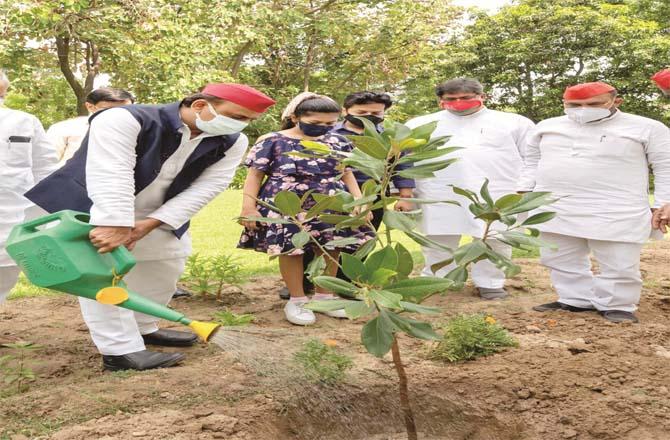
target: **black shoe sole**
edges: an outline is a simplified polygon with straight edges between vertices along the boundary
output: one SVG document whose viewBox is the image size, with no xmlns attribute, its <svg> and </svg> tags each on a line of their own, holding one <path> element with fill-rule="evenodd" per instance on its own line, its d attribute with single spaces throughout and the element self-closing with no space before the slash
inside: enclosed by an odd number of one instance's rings
<svg viewBox="0 0 670 440">
<path fill-rule="evenodd" d="M 542 312 L 564 311 L 572 312 L 575 313 L 590 312 L 594 312 L 598 311 L 594 308 L 593 309 L 589 308 L 580 308 L 573 306 L 568 306 L 564 308 L 553 308 L 539 309 L 535 307 L 531 307 L 533 311 L 544 313 Z"/>
<path fill-rule="evenodd" d="M 123 366 L 108 365 L 103 363 L 103 370 L 112 372 L 117 371 L 131 370 L 136 371 L 144 371 L 154 369 L 167 368 L 172 367 L 184 360 L 186 356 L 182 353 L 180 356 L 170 360 L 149 368 L 139 369 Z"/>
</svg>

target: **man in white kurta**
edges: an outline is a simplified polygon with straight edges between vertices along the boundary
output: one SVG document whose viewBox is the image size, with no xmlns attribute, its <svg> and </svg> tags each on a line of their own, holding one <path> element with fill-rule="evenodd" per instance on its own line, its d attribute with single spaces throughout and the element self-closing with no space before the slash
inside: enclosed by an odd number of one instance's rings
<svg viewBox="0 0 670 440">
<path fill-rule="evenodd" d="M 440 200 L 458 200 L 462 206 L 442 203 L 422 205 L 421 231 L 431 239 L 453 249 L 457 248 L 462 235 L 481 237 L 484 231 L 484 222 L 475 218 L 468 208 L 470 202 L 452 191 L 450 184 L 478 192 L 485 180 L 489 178 L 489 189 L 494 199 L 515 191 L 522 165 L 527 133 L 534 125 L 530 120 L 520 115 L 488 109 L 484 106 L 485 97 L 482 85 L 476 80 L 459 78 L 445 82 L 437 87 L 436 91 L 442 111 L 413 119 L 406 124 L 411 128 L 435 121 L 439 122 L 431 137 L 450 136 L 444 147 L 462 147 L 448 157 L 460 159 L 445 169 L 435 172 L 435 178 L 416 179 L 416 196 L 423 199 Z M 499 299 L 507 296 L 504 288 L 505 274 L 487 259 L 472 265 L 472 278 L 483 299 Z M 424 275 L 433 275 L 431 266 L 452 257 L 449 252 L 428 247 L 422 247 L 425 262 Z M 490 242 L 496 251 L 510 257 L 512 252 L 509 246 L 495 240 Z M 444 276 L 454 268 L 453 264 L 436 271 L 438 276 Z"/>
<path fill-rule="evenodd" d="M 59 165 L 62 166 L 66 161 L 70 159 L 79 148 L 83 139 L 88 131 L 89 127 L 88 120 L 90 116 L 79 116 L 77 117 L 54 123 L 48 129 L 46 133 L 48 138 L 55 144 L 58 153 Z M 85 105 L 90 115 L 98 111 L 109 108 L 132 104 L 134 100 L 133 96 L 125 90 L 106 87 L 101 87 L 90 92 L 86 97 Z"/>
<path fill-rule="evenodd" d="M 648 184 L 650 165 L 655 177 L 655 199 L 658 206 L 670 200 L 670 130 L 658 121 L 622 112 L 618 108 L 621 102 L 614 88 L 604 83 L 587 83 L 567 88 L 564 97 L 565 115 L 540 122 L 530 136 L 527 144 L 526 161 L 519 187 L 520 191 L 549 191 L 559 199 L 545 210 L 557 212 L 555 219 L 537 226 L 545 241 L 555 244 L 557 249 L 541 249 L 541 262 L 550 269 L 552 282 L 559 296 L 558 301 L 534 307 L 536 311 L 566 310 L 574 312 L 596 310 L 612 322 L 637 321 L 634 313 L 638 305 L 642 284 L 639 267 L 641 249 L 650 236 L 651 224 Z M 595 275 L 591 272 L 590 254 L 599 263 L 599 273 Z"/>
<path fill-rule="evenodd" d="M 61 182 L 65 185 L 70 174 L 76 180 L 81 177 L 81 162 L 85 160 L 85 187 L 87 197 L 92 201 L 90 223 L 96 226 L 90 233 L 91 241 L 104 254 L 124 244 L 137 259 L 137 264 L 124 279 L 131 290 L 160 304 L 168 304 L 191 250 L 190 238 L 186 229 L 191 218 L 210 201 L 227 188 L 248 146 L 248 140 L 241 132 L 251 120 L 258 118 L 275 101 L 256 90 L 240 84 L 209 84 L 202 91 L 179 102 L 160 106 L 128 106 L 102 111 L 92 116 L 87 143 L 68 163 L 44 183 L 54 184 L 56 178 L 65 177 Z M 157 318 L 81 297 L 80 302 L 83 316 L 94 342 L 103 356 L 103 367 L 108 370 L 134 369 L 141 370 L 173 366 L 184 358 L 184 354 L 154 352 L 145 349 L 145 344 L 168 346 L 193 346 L 197 338 L 193 333 L 157 328 Z M 37 187 L 27 195 L 36 201 L 49 189 Z"/>
<path fill-rule="evenodd" d="M 1 105 L 10 83 L 4 74 L 0 72 L 0 305 L 4 301 L 16 283 L 20 271 L 13 260 L 6 253 L 5 244 L 12 227 L 24 221 L 28 212 L 37 209 L 23 195 L 28 189 L 55 170 L 57 166 L 57 154 L 54 146 L 47 138 L 40 122 L 36 117 L 27 113 L 7 108 Z"/>
</svg>

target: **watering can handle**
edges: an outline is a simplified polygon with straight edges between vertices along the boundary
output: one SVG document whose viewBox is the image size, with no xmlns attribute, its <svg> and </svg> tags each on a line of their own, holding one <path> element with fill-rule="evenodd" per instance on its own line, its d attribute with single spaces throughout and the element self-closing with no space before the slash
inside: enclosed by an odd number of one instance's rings
<svg viewBox="0 0 670 440">
<path fill-rule="evenodd" d="M 34 219 L 34 220 L 23 223 L 20 226 L 24 231 L 33 233 L 37 231 L 37 227 L 54 221 L 55 220 L 59 220 L 70 215 L 71 215 L 71 211 L 60 211 L 51 214 Z"/>
<path fill-rule="evenodd" d="M 115 260 L 116 264 L 115 270 L 117 274 L 121 275 L 129 272 L 133 268 L 136 263 L 135 257 L 130 253 L 125 246 L 119 246 L 110 252 L 110 256 Z"/>
</svg>

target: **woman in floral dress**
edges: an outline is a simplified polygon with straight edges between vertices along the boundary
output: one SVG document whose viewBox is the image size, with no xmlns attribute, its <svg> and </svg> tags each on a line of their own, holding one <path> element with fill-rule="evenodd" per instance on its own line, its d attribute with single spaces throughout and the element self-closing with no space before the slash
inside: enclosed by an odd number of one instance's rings
<svg viewBox="0 0 670 440">
<path fill-rule="evenodd" d="M 244 185 L 244 196 L 241 217 L 281 217 L 281 215 L 257 203 L 256 199 L 272 204 L 275 195 L 281 191 L 289 191 L 301 197 L 308 191 L 330 195 L 346 190 L 356 199 L 361 197 L 361 192 L 350 169 L 337 170 L 338 161 L 331 158 L 302 158 L 286 155 L 287 151 L 303 151 L 301 140 L 312 140 L 325 144 L 333 151 L 350 152 L 353 147 L 346 139 L 338 135 L 328 133 L 336 123 L 340 112 L 340 106 L 328 97 L 304 92 L 292 100 L 282 116 L 282 130 L 261 137 L 249 152 L 245 164 L 249 169 Z M 291 296 L 284 309 L 287 321 L 299 325 L 309 325 L 315 322 L 314 312 L 303 307 L 309 300 L 303 289 L 303 249 L 296 248 L 290 239 L 301 230 L 293 224 L 259 223 L 252 221 L 240 221 L 245 226 L 238 247 L 252 249 L 272 255 L 278 255 L 280 270 Z M 327 257 L 326 274 L 334 276 L 337 271 L 336 261 L 342 248 L 351 252 L 373 236 L 367 229 L 334 231 L 333 226 L 312 218 L 306 225 L 309 232 L 323 246 L 335 239 L 355 236 L 358 240 L 358 244 L 327 249 L 332 259 Z M 313 300 L 337 299 L 332 293 L 317 287 Z M 345 318 L 344 310 L 337 310 L 324 313 L 332 317 Z M 304 212 L 316 203 L 310 195 L 303 206 Z M 320 249 L 314 248 L 315 255 L 321 254 Z"/>
</svg>

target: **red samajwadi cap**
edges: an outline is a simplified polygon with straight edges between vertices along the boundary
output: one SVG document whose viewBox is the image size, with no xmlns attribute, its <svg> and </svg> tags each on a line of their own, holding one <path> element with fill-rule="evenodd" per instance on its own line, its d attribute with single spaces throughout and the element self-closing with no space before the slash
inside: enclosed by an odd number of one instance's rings
<svg viewBox="0 0 670 440">
<path fill-rule="evenodd" d="M 578 84 L 570 87 L 567 87 L 563 95 L 563 99 L 568 100 L 577 100 L 586 99 L 617 90 L 612 86 L 603 82 L 589 82 L 587 83 Z"/>
<path fill-rule="evenodd" d="M 263 93 L 247 85 L 231 83 L 213 83 L 207 85 L 202 89 L 201 93 L 211 95 L 224 100 L 230 101 L 255 112 L 262 113 L 277 102 Z"/>
<path fill-rule="evenodd" d="M 664 69 L 655 74 L 650 78 L 662 89 L 670 89 L 670 69 Z"/>
</svg>

